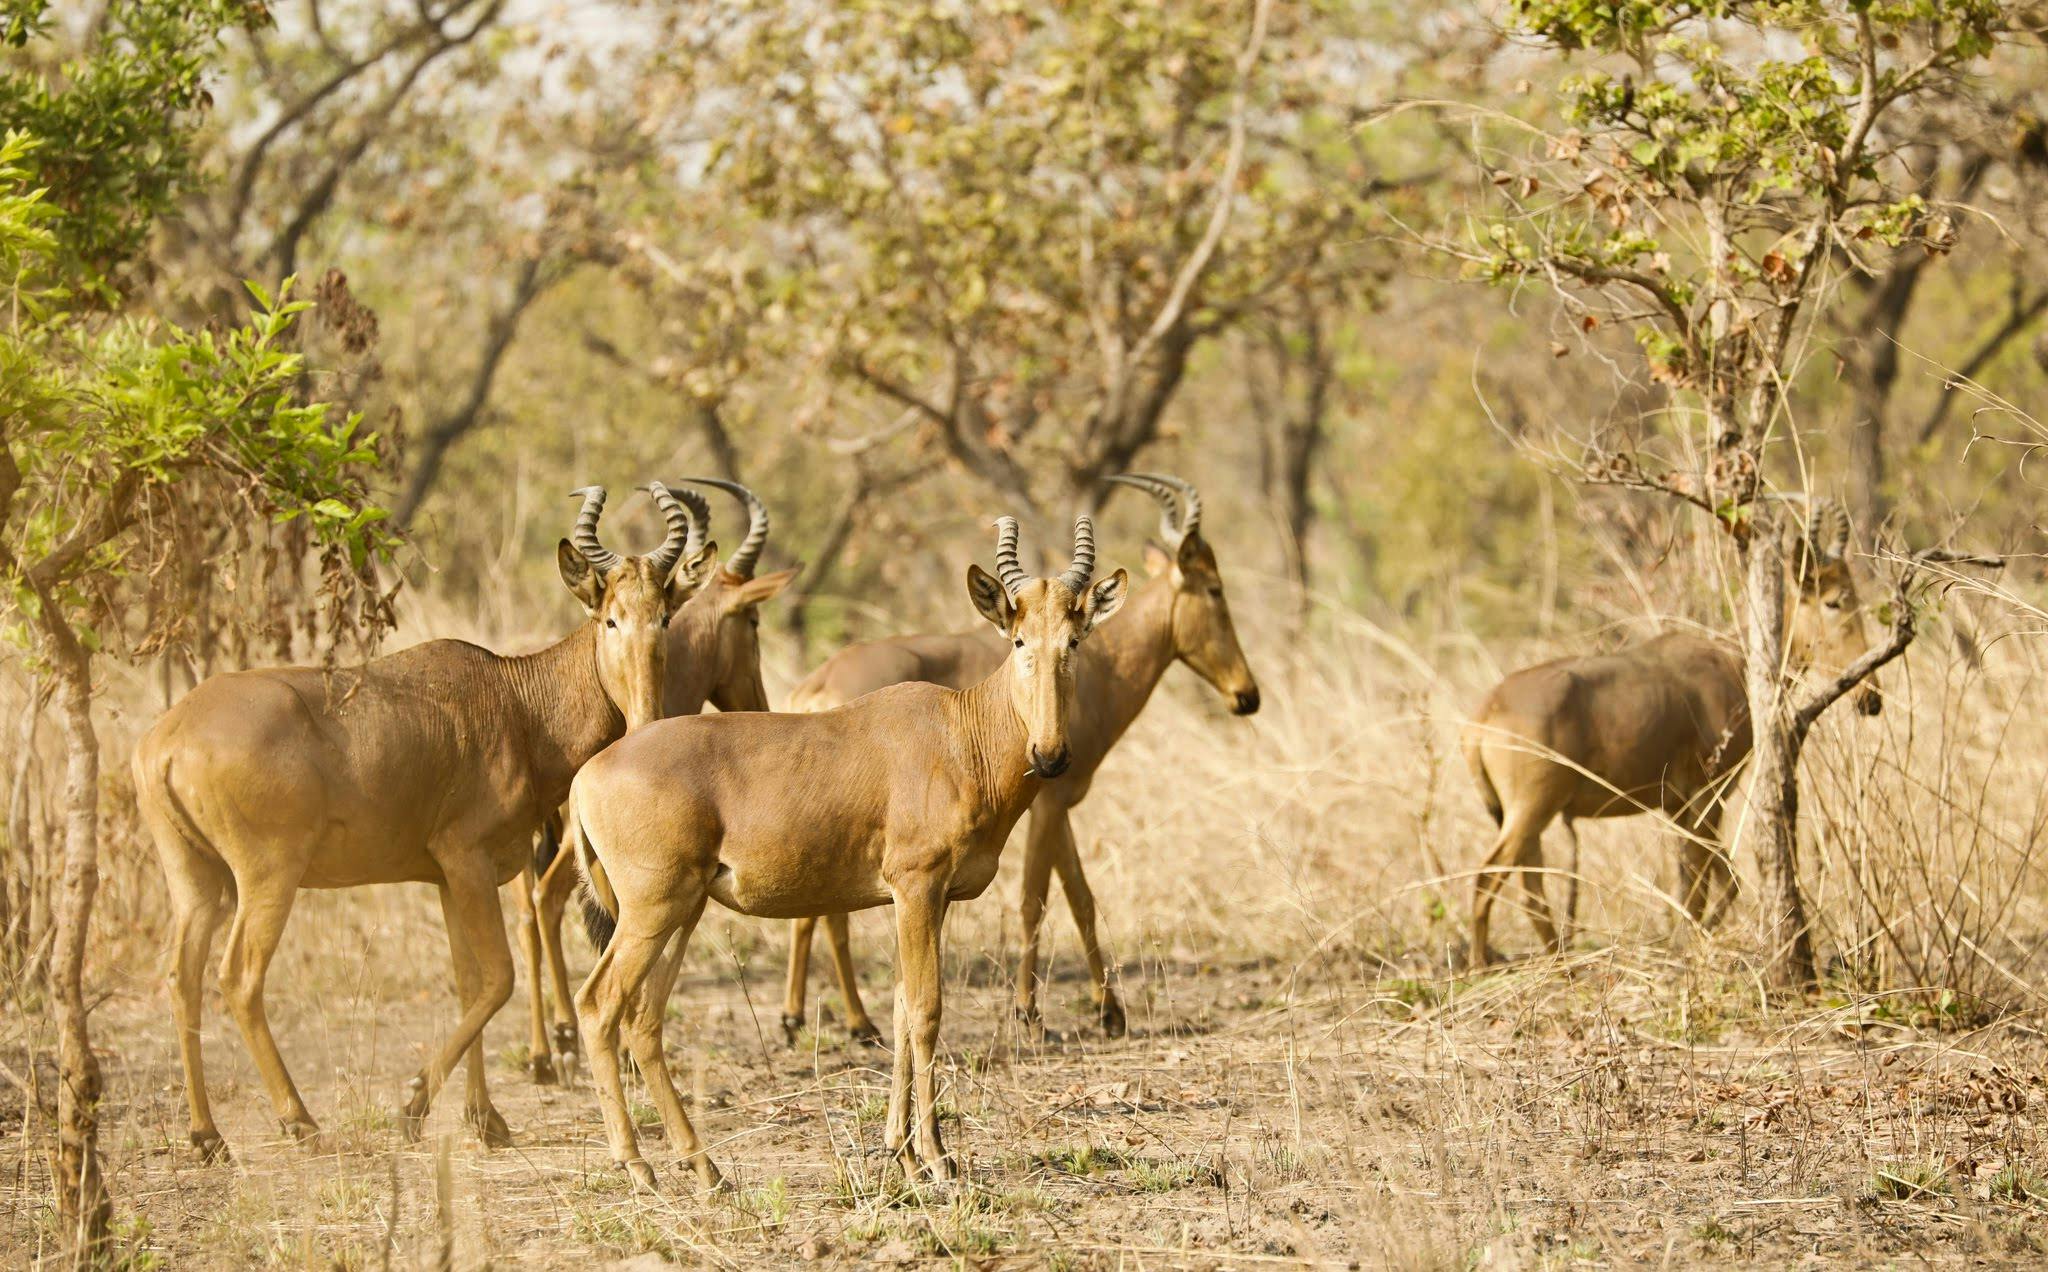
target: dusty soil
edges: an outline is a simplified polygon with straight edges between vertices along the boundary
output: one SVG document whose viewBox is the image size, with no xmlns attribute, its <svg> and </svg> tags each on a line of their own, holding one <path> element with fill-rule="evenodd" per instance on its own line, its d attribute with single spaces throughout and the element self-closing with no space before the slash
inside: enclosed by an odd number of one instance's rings
<svg viewBox="0 0 2048 1272">
<path fill-rule="evenodd" d="M 636 1197 L 608 1158 L 588 1086 L 536 1087 L 526 1078 L 520 1000 L 490 1027 L 491 1086 L 519 1144 L 491 1153 L 462 1127 L 458 1087 L 445 1093 L 421 1144 L 404 1143 L 389 1116 L 403 1081 L 454 1014 L 434 963 L 408 951 L 439 950 L 438 924 L 418 894 L 386 889 L 372 899 L 310 896 L 295 917 L 271 995 L 273 1024 L 329 1140 L 316 1150 L 280 1142 L 240 1040 L 209 994 L 208 1058 L 232 1164 L 199 1166 L 186 1148 L 182 1087 L 161 990 L 145 975 L 122 981 L 95 1015 L 112 1093 L 106 1135 L 131 1258 L 170 1267 L 417 1264 L 562 1266 L 651 1255 L 693 1265 L 958 1261 L 978 1266 L 1205 1267 L 1290 1263 L 1410 1267 L 1865 1263 L 1895 1260 L 2039 1266 L 2048 1238 L 2043 1035 L 2021 1017 L 1964 1032 L 1938 1012 L 1891 1012 L 1869 1003 L 1774 1015 L 1704 956 L 1609 948 L 1460 981 L 1419 955 L 1398 969 L 1350 953 L 1206 963 L 1163 944 L 1123 951 L 1132 1034 L 1112 1041 L 1091 1028 L 1070 938 L 1060 927 L 1047 1018 L 1065 1039 L 1025 1039 L 1009 1017 L 1001 923 L 969 924 L 953 943 L 946 1029 L 951 1144 L 970 1162 L 964 1185 L 904 1192 L 879 1151 L 887 1055 L 839 1041 L 823 995 L 824 1025 L 788 1047 L 778 1031 L 780 938 L 761 924 L 713 915 L 671 1009 L 671 1053 L 732 1190 L 702 1197 L 664 1150 L 651 1108 L 639 1115 L 665 1194 Z M 17 1267 L 49 1247 L 41 1146 L 24 1139 L 19 1089 L 0 1106 L 0 1262 Z M 878 949 L 883 926 L 869 918 L 855 932 L 864 950 Z M 875 1002 L 886 1001 L 886 958 L 868 969 Z"/>
</svg>

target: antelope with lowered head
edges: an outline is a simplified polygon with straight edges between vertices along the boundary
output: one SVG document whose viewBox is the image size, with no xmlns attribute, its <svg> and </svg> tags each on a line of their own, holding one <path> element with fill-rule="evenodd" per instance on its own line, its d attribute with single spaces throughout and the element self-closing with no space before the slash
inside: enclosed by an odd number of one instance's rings
<svg viewBox="0 0 2048 1272">
<path fill-rule="evenodd" d="M 602 546 L 596 531 L 606 492 L 589 486 L 571 536 L 557 545 L 560 574 L 589 616 L 571 635 L 538 653 L 507 657 L 458 640 L 433 640 L 350 669 L 284 668 L 225 673 L 198 685 L 155 724 L 136 749 L 133 765 L 138 800 L 166 873 L 174 927 L 170 974 L 191 1115 L 191 1143 L 210 1159 L 226 1151 L 207 1100 L 200 1044 L 202 978 L 214 930 L 230 905 L 235 909 L 221 970 L 224 993 L 286 1133 L 302 1140 L 318 1132 L 279 1054 L 264 1011 L 264 978 L 299 889 L 428 882 L 439 887 L 463 1014 L 455 1031 L 411 1084 L 402 1125 L 413 1136 L 457 1059 L 469 1055 L 467 1115 L 491 1144 L 509 1143 L 509 1132 L 485 1090 L 480 1031 L 512 991 L 512 963 L 496 891 L 528 863 L 532 831 L 564 798 L 577 767 L 628 730 L 656 719 L 661 711 L 666 622 L 702 579 L 713 545 L 686 554 L 690 513 L 658 483 L 648 487 L 668 524 L 663 543 L 645 556 L 623 556 Z"/>
<path fill-rule="evenodd" d="M 756 577 L 756 570 L 771 528 L 768 507 L 746 486 L 718 478 L 682 479 L 729 491 L 748 511 L 748 530 L 732 556 L 678 609 L 668 625 L 664 684 L 664 716 L 700 714 L 707 701 L 721 711 L 767 711 L 769 707 L 760 667 L 759 607 L 779 594 L 795 576 L 794 568 Z M 551 816 L 535 840 L 533 864 L 514 888 L 523 953 L 528 974 L 531 1035 L 529 1071 L 537 1083 L 553 1083 L 557 1064 L 572 1064 L 579 1045 L 566 963 L 561 942 L 562 919 L 576 886 L 577 870 L 571 855 L 560 852 L 560 817 Z M 695 513 L 687 556 L 700 546 L 697 524 L 709 524 L 709 506 L 697 493 L 676 488 L 672 493 Z M 556 1011 L 551 1034 L 548 1019 L 548 983 L 553 987 Z"/>
<path fill-rule="evenodd" d="M 1082 941 L 1099 1023 L 1112 1038 L 1126 1032 L 1126 1014 L 1108 979 L 1107 963 L 1097 934 L 1095 904 L 1079 859 L 1069 814 L 1087 796 L 1097 769 L 1146 704 L 1170 664 L 1182 661 L 1225 696 L 1238 716 L 1258 710 L 1259 690 L 1236 636 L 1215 554 L 1200 532 L 1202 497 L 1190 483 L 1166 474 L 1129 473 L 1107 479 L 1146 492 L 1160 505 L 1162 548 L 1147 544 L 1145 563 L 1151 581 L 1136 591 L 1121 621 L 1082 651 L 1078 658 L 1076 710 L 1070 726 L 1073 761 L 1065 775 L 1045 785 L 1032 807 L 1019 901 L 1023 944 L 1015 984 L 1015 1009 L 1021 1020 L 1038 1025 L 1038 940 L 1052 873 L 1056 869 Z M 828 710 L 888 685 L 917 680 L 963 689 L 986 676 L 1009 652 L 1000 638 L 980 631 L 910 636 L 852 645 L 826 661 L 791 693 L 791 711 Z M 849 947 L 847 915 L 825 917 L 851 1036 L 877 1042 L 880 1035 L 862 1005 Z M 782 1025 L 792 1040 L 804 1021 L 809 953 L 817 919 L 805 918 L 793 923 Z"/>
<path fill-rule="evenodd" d="M 1487 963 L 1490 909 L 1509 872 L 1518 873 L 1533 923 L 1547 947 L 1563 949 L 1543 888 L 1540 834 L 1560 814 L 1572 842 L 1571 880 L 1578 873 L 1576 820 L 1661 811 L 1677 822 L 1683 835 L 1679 874 L 1684 910 L 1696 922 L 1715 923 L 1732 900 L 1736 883 L 1718 836 L 1724 799 L 1752 744 L 1742 656 L 1728 641 L 1673 632 L 1611 654 L 1560 659 L 1512 673 L 1492 691 L 1463 733 L 1465 759 L 1499 834 L 1475 884 L 1470 957 L 1474 966 Z M 1846 513 L 1832 500 L 1816 500 L 1788 560 L 1786 657 L 1789 669 L 1842 670 L 1869 648 L 1853 575 L 1845 555 L 1850 527 Z M 1865 716 L 1879 713 L 1883 701 L 1873 681 L 1857 689 L 1856 706 Z"/>
<path fill-rule="evenodd" d="M 1032 578 L 1018 565 L 1016 521 L 998 521 L 997 577 L 970 565 L 966 585 L 977 610 L 1008 642 L 1012 653 L 995 671 L 965 691 L 920 683 L 893 686 L 833 711 L 815 714 L 729 713 L 664 721 L 608 747 L 578 774 L 570 791 L 569 834 L 599 902 L 615 919 L 615 932 L 576 1000 L 613 1157 L 643 1186 L 654 1186 L 626 1104 L 617 1051 L 621 1024 L 671 1143 L 708 1187 L 718 1180 L 670 1079 L 661 1043 L 665 1004 L 692 931 L 710 898 L 740 913 L 789 919 L 894 904 L 899 952 L 893 1084 L 884 1140 L 909 1174 L 955 1177 L 958 1168 L 941 1143 L 936 1107 L 937 1051 L 942 1006 L 941 935 L 948 904 L 980 895 L 994 877 L 1008 833 L 1044 783 L 1069 768 L 1078 647 L 1123 602 L 1128 580 L 1123 569 L 1096 581 L 1091 523 L 1077 520 L 1072 565 L 1055 579 Z"/>
</svg>

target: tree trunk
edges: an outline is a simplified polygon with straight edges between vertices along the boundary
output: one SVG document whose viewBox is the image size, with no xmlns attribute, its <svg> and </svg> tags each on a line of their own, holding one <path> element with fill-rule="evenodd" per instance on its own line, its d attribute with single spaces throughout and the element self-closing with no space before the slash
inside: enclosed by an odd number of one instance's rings
<svg viewBox="0 0 2048 1272">
<path fill-rule="evenodd" d="M 99 755 L 90 715 L 91 681 L 90 656 L 66 630 L 54 638 L 57 692 L 66 756 L 66 809 L 63 868 L 51 978 L 58 1056 L 58 1128 L 51 1161 L 59 1214 L 75 1264 L 90 1263 L 108 1236 L 112 1206 L 101 1170 L 97 1142 L 97 1116 L 102 1090 L 101 1075 L 88 1038 L 83 978 L 91 910 L 98 884 L 97 841 Z M 45 626 L 62 624 L 50 615 Z"/>
<path fill-rule="evenodd" d="M 1785 565 L 1777 512 L 1760 503 L 1752 507 L 1758 521 L 1745 552 L 1744 599 L 1746 690 L 1753 736 L 1750 806 L 1763 885 L 1761 901 L 1770 953 L 1766 979 L 1773 988 L 1797 994 L 1815 982 L 1815 957 L 1797 865 L 1798 811 L 1797 765 L 1802 742 L 1786 692 L 1783 671 Z"/>
</svg>

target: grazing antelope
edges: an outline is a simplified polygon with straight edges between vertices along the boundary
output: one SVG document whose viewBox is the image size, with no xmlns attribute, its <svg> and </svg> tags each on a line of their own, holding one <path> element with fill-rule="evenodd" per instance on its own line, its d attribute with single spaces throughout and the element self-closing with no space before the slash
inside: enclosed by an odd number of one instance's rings
<svg viewBox="0 0 2048 1272">
<path fill-rule="evenodd" d="M 713 478 L 684 479 L 729 491 L 747 508 L 749 523 L 743 540 L 721 568 L 676 611 L 668 626 L 665 672 L 664 716 L 700 714 L 707 701 L 722 711 L 766 711 L 769 707 L 760 669 L 759 607 L 780 593 L 796 575 L 794 568 L 754 577 L 771 526 L 767 506 L 745 485 Z M 576 886 L 577 870 L 571 855 L 560 853 L 560 816 L 551 816 L 535 841 L 533 864 L 514 889 L 523 954 L 528 974 L 531 1032 L 529 1069 L 536 1083 L 553 1083 L 556 1059 L 571 1064 L 579 1046 L 571 991 L 561 941 L 562 919 Z M 695 512 L 692 530 L 709 519 L 709 507 L 697 493 L 679 489 L 672 492 Z M 556 1014 L 550 1036 L 542 963 L 554 991 Z M 685 553 L 698 547 L 694 539 Z"/>
<path fill-rule="evenodd" d="M 615 933 L 576 998 L 613 1157 L 643 1186 L 653 1187 L 624 1098 L 617 1049 L 621 1023 L 669 1139 L 708 1187 L 718 1181 L 670 1079 L 662 1049 L 663 1010 L 691 933 L 709 898 L 743 914 L 790 918 L 894 904 L 899 956 L 893 1086 L 885 1137 L 908 1173 L 953 1178 L 958 1168 L 941 1143 L 936 1111 L 937 1045 L 942 1006 L 941 933 L 949 902 L 977 897 L 994 877 L 1008 833 L 1043 785 L 1071 764 L 1070 713 L 1077 696 L 1076 651 L 1086 636 L 1123 604 L 1128 580 L 1123 569 L 1094 581 L 1092 525 L 1077 519 L 1072 566 L 1055 579 L 1032 579 L 1017 562 L 1017 522 L 998 520 L 997 578 L 970 565 L 966 585 L 977 610 L 1010 643 L 1011 656 L 990 675 L 964 691 L 924 683 L 893 686 L 831 712 L 811 714 L 732 713 L 673 719 L 631 734 L 593 759 L 571 784 L 568 830 L 600 903 L 615 919 Z"/>
<path fill-rule="evenodd" d="M 1561 659 L 1512 673 L 1493 690 L 1463 733 L 1464 757 L 1500 833 L 1476 881 L 1472 920 L 1471 962 L 1482 966 L 1491 956 L 1487 943 L 1490 909 L 1508 873 L 1517 871 L 1538 933 L 1549 948 L 1562 949 L 1541 878 L 1540 832 L 1560 813 L 1572 841 L 1572 879 L 1578 871 L 1575 820 L 1663 811 L 1684 831 L 1679 877 L 1685 911 L 1693 920 L 1713 924 L 1733 898 L 1736 882 L 1717 837 L 1725 796 L 1752 743 L 1742 656 L 1724 641 L 1675 632 L 1611 654 Z M 1845 555 L 1850 523 L 1838 503 L 1815 501 L 1790 560 L 1787 665 L 1838 670 L 1854 661 L 1868 646 L 1853 576 Z M 1883 709 L 1876 684 L 1865 681 L 1856 694 L 1857 709 L 1868 716 Z"/>
<path fill-rule="evenodd" d="M 221 970 L 222 989 L 286 1132 L 302 1140 L 318 1132 L 279 1054 L 264 1011 L 264 978 L 299 889 L 426 881 L 439 887 L 463 1012 L 455 1031 L 411 1085 L 402 1125 L 413 1136 L 457 1059 L 469 1055 L 467 1114 L 490 1144 L 510 1142 L 485 1088 L 480 1031 L 512 991 L 512 965 L 496 891 L 525 865 L 534 828 L 564 798 L 576 768 L 612 741 L 661 714 L 665 623 L 699 583 L 715 550 L 709 543 L 686 557 L 690 513 L 658 483 L 648 487 L 668 524 L 662 545 L 646 556 L 622 556 L 603 547 L 596 531 L 606 492 L 588 487 L 571 537 L 558 543 L 559 573 L 590 616 L 573 634 L 540 652 L 508 658 L 457 640 L 433 640 L 350 669 L 278 668 L 220 674 L 198 685 L 153 726 L 136 750 L 133 766 L 138 801 L 165 870 L 175 924 L 170 976 L 191 1114 L 191 1142 L 208 1160 L 226 1151 L 207 1102 L 200 1041 L 202 977 L 213 933 L 230 901 L 235 909 Z"/>
<path fill-rule="evenodd" d="M 1098 1020 L 1111 1037 L 1125 1033 L 1126 1014 L 1108 981 L 1107 964 L 1097 935 L 1095 906 L 1077 851 L 1069 814 L 1086 796 L 1101 762 L 1139 714 L 1171 662 L 1182 661 L 1225 696 L 1239 716 L 1257 711 L 1260 693 L 1235 634 L 1214 552 L 1200 534 L 1201 497 L 1191 483 L 1162 474 L 1120 474 L 1107 480 L 1146 491 L 1160 504 L 1163 550 L 1148 544 L 1144 563 L 1152 579 L 1135 593 L 1122 621 L 1082 652 L 1077 668 L 1077 708 L 1071 727 L 1073 762 L 1061 779 L 1047 783 L 1032 806 L 1020 900 L 1023 946 L 1015 986 L 1016 1012 L 1037 1025 L 1038 939 L 1052 872 L 1056 869 L 1083 943 Z M 853 645 L 830 658 L 791 693 L 791 711 L 828 710 L 887 685 L 920 680 L 961 689 L 983 678 L 1008 652 L 1000 639 L 979 632 L 910 636 Z M 880 1036 L 861 1002 L 849 947 L 847 915 L 825 917 L 851 1037 L 873 1043 Z M 810 948 L 817 920 L 804 917 L 793 924 L 782 1026 L 792 1040 L 803 1024 Z"/>
</svg>

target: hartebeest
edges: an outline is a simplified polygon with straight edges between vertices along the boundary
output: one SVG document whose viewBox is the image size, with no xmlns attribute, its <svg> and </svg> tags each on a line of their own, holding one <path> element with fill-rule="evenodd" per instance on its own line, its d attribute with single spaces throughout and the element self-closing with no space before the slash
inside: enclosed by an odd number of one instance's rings
<svg viewBox="0 0 2048 1272">
<path fill-rule="evenodd" d="M 1576 820 L 1662 811 L 1681 828 L 1680 888 L 1686 914 L 1711 926 L 1732 898 L 1735 880 L 1718 840 L 1722 804 L 1752 742 L 1741 653 L 1726 642 L 1691 633 L 1671 633 L 1611 654 L 1561 659 L 1515 672 L 1493 689 L 1463 734 L 1464 757 L 1500 833 L 1476 881 L 1470 954 L 1474 965 L 1486 963 L 1490 909 L 1509 872 L 1518 873 L 1535 926 L 1547 947 L 1562 948 L 1543 888 L 1540 834 L 1560 814 L 1574 847 L 1570 877 L 1578 876 Z M 1868 647 L 1852 571 L 1845 556 L 1850 523 L 1838 503 L 1815 501 L 1789 560 L 1787 665 L 1840 671 Z M 1874 683 L 1864 682 L 1855 701 L 1862 714 L 1877 714 L 1883 702 Z"/>
<path fill-rule="evenodd" d="M 538 653 L 507 657 L 457 640 L 433 640 L 350 669 L 279 668 L 219 674 L 196 687 L 153 726 L 136 750 L 133 766 L 138 799 L 166 873 L 175 925 L 170 974 L 195 1147 L 210 1159 L 225 1150 L 209 1108 L 200 1044 L 202 977 L 213 933 L 230 900 L 236 910 L 221 970 L 224 993 L 286 1132 L 302 1140 L 318 1131 L 278 1052 L 264 1011 L 264 978 L 299 889 L 424 881 L 439 886 L 463 1013 L 454 1033 L 412 1083 L 402 1125 L 413 1135 L 456 1061 L 469 1053 L 468 1115 L 490 1143 L 509 1142 L 509 1133 L 485 1090 L 480 1031 L 511 993 L 513 968 L 496 891 L 528 862 L 533 829 L 564 799 L 575 770 L 609 743 L 661 714 L 666 622 L 702 580 L 713 544 L 686 556 L 689 512 L 658 483 L 648 487 L 668 524 L 663 544 L 645 556 L 624 557 L 602 546 L 596 531 L 606 492 L 588 487 L 571 537 L 557 545 L 560 575 L 590 616 L 571 635 Z"/>
<path fill-rule="evenodd" d="M 1071 810 L 1086 797 L 1102 760 L 1137 717 L 1170 664 L 1182 661 L 1226 697 L 1237 715 L 1256 712 L 1260 694 L 1235 632 L 1214 552 L 1200 533 L 1201 498 L 1191 483 L 1165 474 L 1133 473 L 1108 479 L 1147 492 L 1160 504 L 1163 548 L 1147 545 L 1145 564 L 1151 580 L 1135 592 L 1122 621 L 1082 652 L 1077 667 L 1077 709 L 1070 726 L 1074 761 L 1064 776 L 1046 785 L 1032 806 L 1020 896 L 1023 947 L 1014 990 L 1018 1017 L 1037 1024 L 1038 940 L 1052 873 L 1056 868 L 1082 942 L 1099 1022 L 1112 1037 L 1126 1031 L 1125 1011 L 1108 981 L 1107 963 L 1098 938 L 1095 903 L 1083 873 L 1070 821 Z M 999 638 L 978 631 L 886 639 L 851 646 L 828 659 L 790 694 L 791 711 L 826 711 L 890 684 L 919 680 L 961 689 L 985 677 L 1008 651 Z M 851 1036 L 867 1042 L 880 1038 L 860 999 L 849 947 L 847 915 L 825 918 Z M 793 923 L 782 1025 L 792 1039 L 803 1024 L 809 954 L 817 919 L 804 918 Z"/>
<path fill-rule="evenodd" d="M 746 535 L 724 565 L 676 611 L 668 626 L 664 702 L 666 716 L 696 715 L 709 703 L 721 711 L 766 711 L 769 707 L 760 667 L 759 607 L 780 593 L 795 576 L 795 568 L 754 576 L 770 530 L 769 510 L 753 491 L 737 483 L 713 478 L 685 478 L 731 492 L 748 511 Z M 536 840 L 533 866 L 514 886 L 523 953 L 528 973 L 531 1036 L 529 1069 L 536 1083 L 553 1082 L 557 1058 L 567 1063 L 577 1052 L 578 1038 L 561 933 L 563 915 L 576 886 L 577 870 L 571 855 L 560 853 L 560 819 L 551 816 Z M 696 493 L 679 489 L 671 492 L 690 506 L 698 522 L 709 522 L 709 508 Z M 547 984 L 554 988 L 556 1011 L 551 1036 L 547 1016 Z"/>
<path fill-rule="evenodd" d="M 997 670 L 966 691 L 925 684 L 896 685 L 833 711 L 815 714 L 730 713 L 669 720 L 631 734 L 592 759 L 571 785 L 569 840 L 603 870 L 588 872 L 600 904 L 615 917 L 615 933 L 576 1000 L 613 1157 L 651 1188 L 622 1089 L 617 1047 L 621 1022 L 670 1140 L 708 1186 L 718 1180 L 670 1079 L 661 1045 L 665 1004 L 691 933 L 709 898 L 744 914 L 786 918 L 837 913 L 894 903 L 899 955 L 893 1087 L 885 1138 L 907 1171 L 952 1178 L 958 1169 L 941 1144 L 936 1110 L 937 1046 L 942 1004 L 941 933 L 949 902 L 977 897 L 994 877 L 1008 833 L 1044 782 L 1071 764 L 1070 711 L 1077 694 L 1076 653 L 1084 638 L 1123 603 L 1128 580 L 1123 569 L 1094 581 L 1092 524 L 1077 520 L 1072 566 L 1055 579 L 1033 579 L 1018 565 L 1016 521 L 1000 519 L 996 578 L 971 565 L 966 585 L 978 612 L 1001 633 L 1013 651 Z"/>
</svg>

